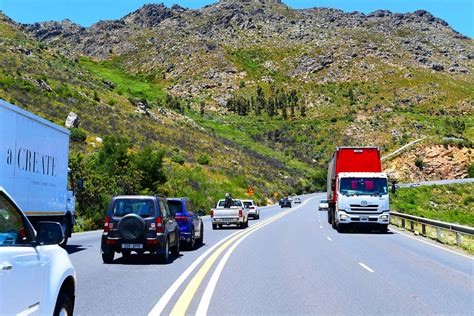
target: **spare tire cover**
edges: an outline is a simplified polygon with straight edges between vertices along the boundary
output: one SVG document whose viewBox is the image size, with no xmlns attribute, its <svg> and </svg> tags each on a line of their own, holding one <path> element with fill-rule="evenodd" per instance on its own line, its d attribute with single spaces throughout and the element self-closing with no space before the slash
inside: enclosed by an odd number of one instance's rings
<svg viewBox="0 0 474 316">
<path fill-rule="evenodd" d="M 146 225 L 144 219 L 139 216 L 135 214 L 128 214 L 119 221 L 118 226 L 118 231 L 120 235 L 124 240 L 128 241 L 132 241 L 137 240 L 143 237 L 145 232 Z"/>
</svg>

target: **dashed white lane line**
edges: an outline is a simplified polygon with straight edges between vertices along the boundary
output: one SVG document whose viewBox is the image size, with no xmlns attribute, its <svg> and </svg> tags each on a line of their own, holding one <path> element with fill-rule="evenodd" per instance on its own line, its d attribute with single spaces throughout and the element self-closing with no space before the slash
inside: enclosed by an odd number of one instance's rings
<svg viewBox="0 0 474 316">
<path fill-rule="evenodd" d="M 333 240 L 329 237 L 326 238 L 330 241 L 331 241 Z"/>
<path fill-rule="evenodd" d="M 374 273 L 374 270 L 373 270 L 369 267 L 363 263 L 359 263 L 359 265 L 368 271 L 372 273 Z"/>
</svg>

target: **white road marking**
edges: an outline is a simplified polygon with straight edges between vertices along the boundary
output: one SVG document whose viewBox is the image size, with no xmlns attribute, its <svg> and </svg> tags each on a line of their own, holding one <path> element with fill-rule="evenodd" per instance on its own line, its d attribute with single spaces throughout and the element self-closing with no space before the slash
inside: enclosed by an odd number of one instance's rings
<svg viewBox="0 0 474 316">
<path fill-rule="evenodd" d="M 372 273 L 374 273 L 374 270 L 373 270 L 363 263 L 359 263 L 360 267 L 361 266 L 368 271 Z"/>
<path fill-rule="evenodd" d="M 468 259 L 474 260 L 474 257 L 460 253 L 444 247 L 442 246 L 436 245 L 418 238 L 416 238 L 412 236 L 402 232 L 399 230 L 391 229 L 391 231 L 395 232 L 401 235 L 414 240 L 424 243 L 429 245 L 443 250 L 460 256 L 464 257 Z"/>
<path fill-rule="evenodd" d="M 321 230 L 323 227 L 321 224 L 320 226 Z"/>
<path fill-rule="evenodd" d="M 209 249 L 193 262 L 181 275 L 168 289 L 163 295 L 158 302 L 149 313 L 148 315 L 160 315 L 166 307 L 171 299 L 175 294 L 179 288 L 189 276 L 204 259 L 212 252 L 223 243 L 237 234 L 241 233 L 245 233 L 247 231 L 238 231 L 232 234 L 221 240 L 216 244 Z M 282 216 L 274 216 L 277 220 L 290 212 L 298 209 L 302 206 L 306 204 L 310 199 L 306 201 L 300 206 L 279 214 L 277 215 L 284 215 Z M 260 226 L 264 225 L 273 218 L 270 218 L 265 221 L 251 226 L 250 228 L 256 229 Z"/>
<path fill-rule="evenodd" d="M 223 270 L 228 260 L 239 244 L 245 239 L 256 231 L 273 222 L 285 216 L 284 215 L 276 218 L 268 222 L 254 230 L 245 235 L 235 242 L 227 251 L 220 261 L 217 267 L 211 277 L 202 297 L 196 313 L 197 316 L 206 316 L 208 311 L 209 306 L 218 281 Z M 312 199 L 308 199 L 301 205 L 297 209 L 303 206 Z"/>
<path fill-rule="evenodd" d="M 333 240 L 329 237 L 326 238 L 330 241 L 331 241 Z"/>
</svg>

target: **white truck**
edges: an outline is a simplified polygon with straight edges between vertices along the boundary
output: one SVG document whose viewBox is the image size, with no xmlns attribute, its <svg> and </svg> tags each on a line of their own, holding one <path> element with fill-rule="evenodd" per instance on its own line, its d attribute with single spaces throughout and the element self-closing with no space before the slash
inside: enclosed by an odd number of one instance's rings
<svg viewBox="0 0 474 316">
<path fill-rule="evenodd" d="M 41 221 L 49 221 L 61 223 L 65 237 L 61 246 L 65 246 L 73 230 L 75 215 L 75 197 L 72 191 L 68 190 L 68 177 L 69 131 L 53 123 L 0 99 L 0 183 L 19 205 L 34 226 Z"/>
<path fill-rule="evenodd" d="M 225 200 L 223 199 L 218 201 L 216 208 L 212 209 L 210 213 L 211 217 L 212 227 L 214 230 L 220 228 L 224 225 L 236 225 L 241 228 L 245 228 L 248 227 L 248 211 L 244 206 L 241 200 L 237 199 L 232 199 L 232 205 L 229 209 L 225 207 Z"/>
</svg>

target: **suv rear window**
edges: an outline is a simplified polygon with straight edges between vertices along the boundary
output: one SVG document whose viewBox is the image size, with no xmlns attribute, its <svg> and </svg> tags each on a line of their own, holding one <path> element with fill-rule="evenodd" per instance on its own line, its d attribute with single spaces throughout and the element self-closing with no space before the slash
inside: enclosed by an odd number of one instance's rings
<svg viewBox="0 0 474 316">
<path fill-rule="evenodd" d="M 247 201 L 243 202 L 244 206 L 247 207 L 251 206 L 254 204 L 252 202 L 248 202 Z"/>
<path fill-rule="evenodd" d="M 175 213 L 182 213 L 183 211 L 182 202 L 180 201 L 172 201 L 168 200 L 168 204 L 171 211 Z"/>
<path fill-rule="evenodd" d="M 122 217 L 129 214 L 134 214 L 138 215 L 142 217 L 149 217 L 154 215 L 154 206 L 152 200 L 136 199 L 125 199 L 121 200 L 116 200 L 113 212 L 115 217 Z"/>
</svg>

